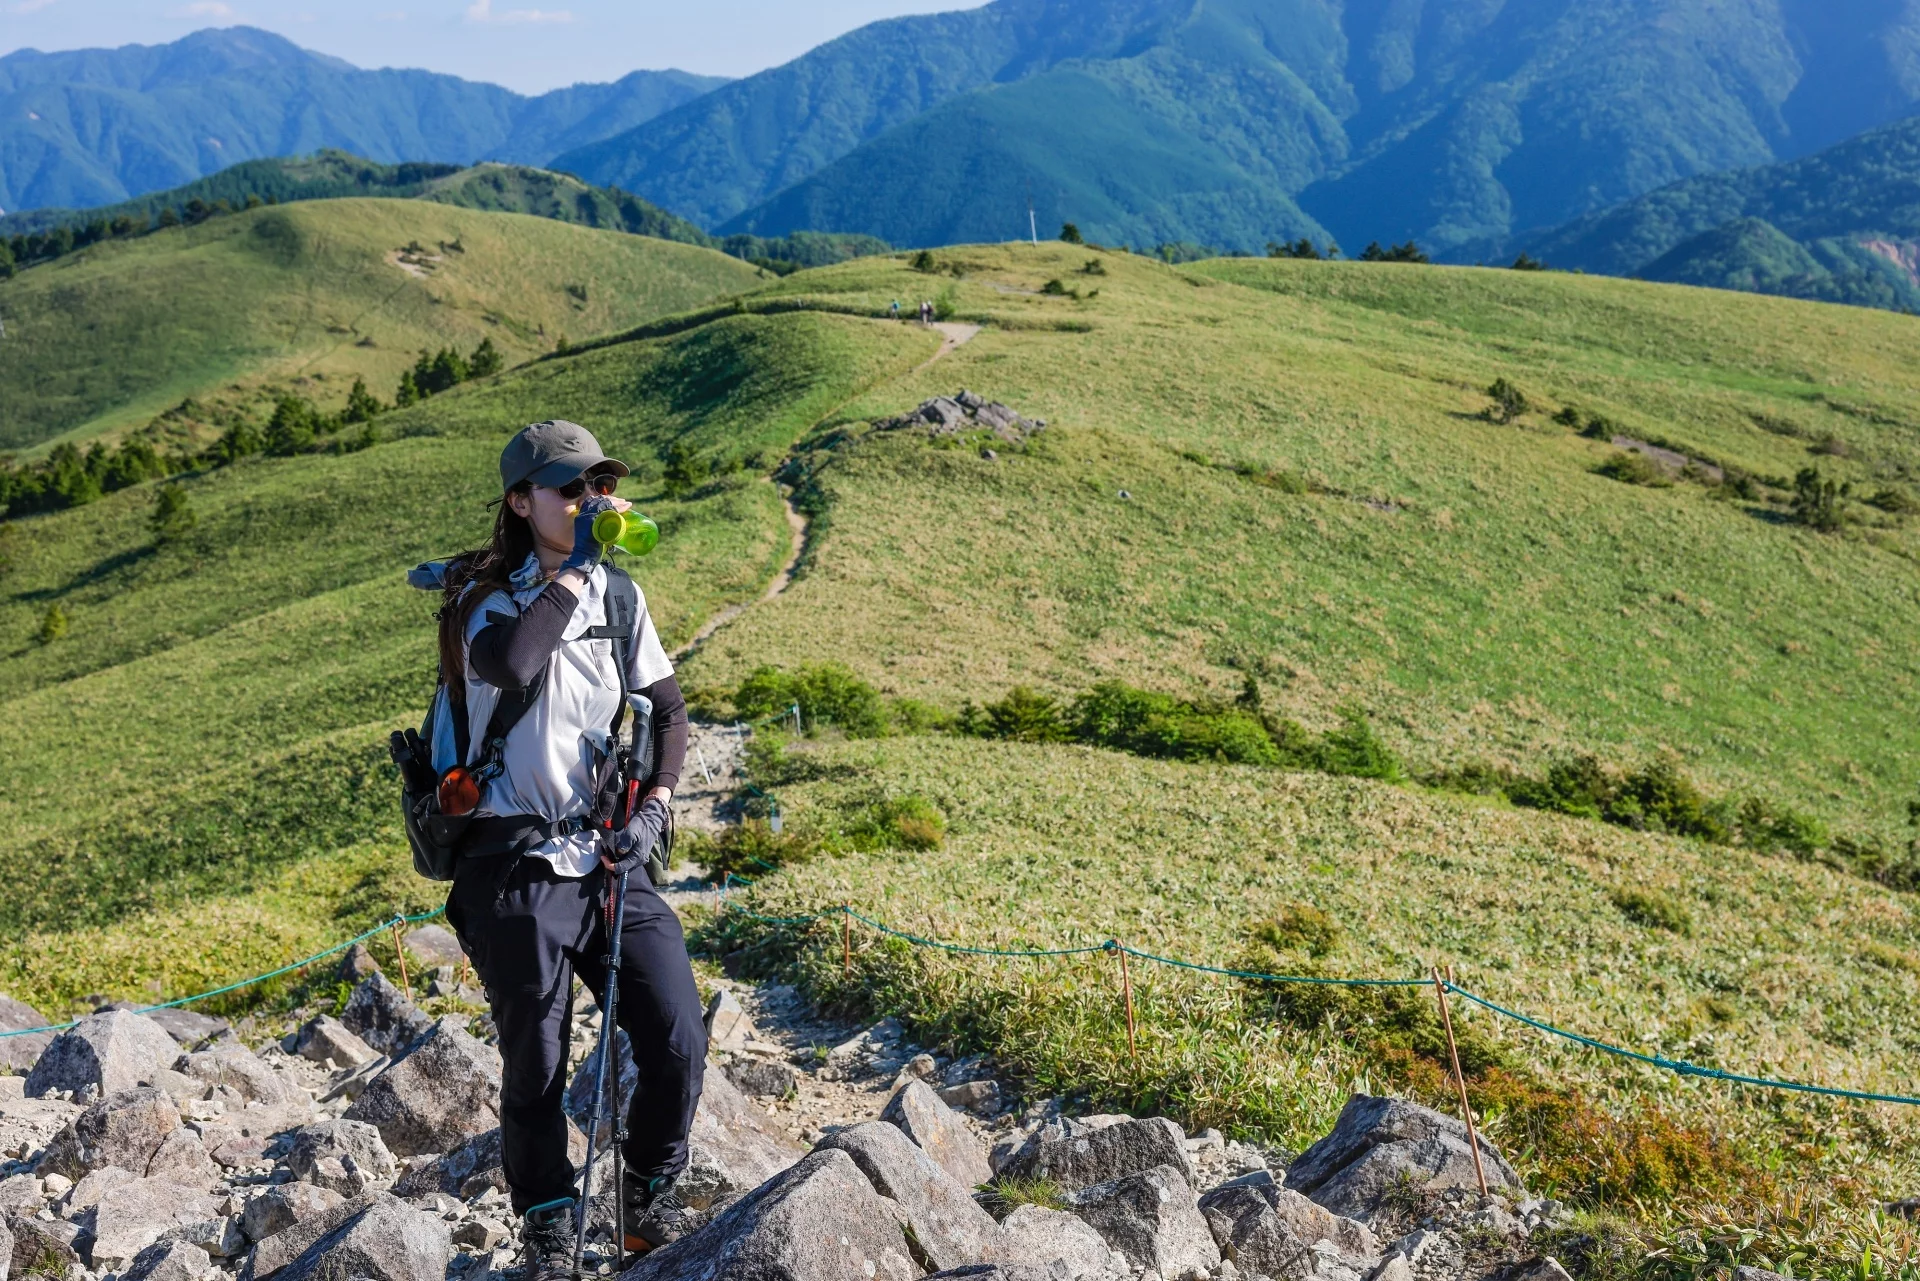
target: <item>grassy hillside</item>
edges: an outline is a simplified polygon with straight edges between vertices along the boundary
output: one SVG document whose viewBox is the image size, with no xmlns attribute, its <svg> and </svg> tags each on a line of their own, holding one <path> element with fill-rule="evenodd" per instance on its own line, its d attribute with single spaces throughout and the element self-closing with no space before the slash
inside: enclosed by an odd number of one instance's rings
<svg viewBox="0 0 1920 1281">
<path fill-rule="evenodd" d="M 106 242 L 1 282 L 0 449 L 16 449 L 141 424 L 190 395 L 212 405 L 253 403 L 267 386 L 298 388 L 328 409 L 337 408 L 357 375 L 385 400 L 421 350 L 453 345 L 465 350 L 490 337 L 511 363 L 552 349 L 558 341 L 618 329 L 743 288 L 758 277 L 753 267 L 705 249 L 512 214 L 490 214 L 414 200 L 347 199 L 264 208 L 131 240 Z"/>
<path fill-rule="evenodd" d="M 399 582 L 407 564 L 480 537 L 495 450 L 517 424 L 556 413 L 587 424 L 637 472 L 625 488 L 666 532 L 638 577 L 671 645 L 768 581 L 789 545 L 771 472 L 791 478 L 814 524 L 801 578 L 717 633 L 682 669 L 697 696 L 719 700 L 755 667 L 841 662 L 930 721 L 1022 686 L 1067 697 L 1104 678 L 1191 698 L 1243 694 L 1318 731 L 1356 707 L 1417 773 L 1486 761 L 1534 772 L 1573 751 L 1632 766 L 1665 751 L 1714 795 L 1761 795 L 1902 847 L 1919 764 L 1912 733 L 1915 525 L 1858 497 L 1912 484 L 1920 401 L 1904 372 L 1916 320 L 1883 313 L 1592 277 L 1405 266 L 1221 260 L 1189 267 L 1056 244 L 942 250 L 928 275 L 899 255 L 800 273 L 631 339 L 533 363 L 375 420 L 379 443 L 358 453 L 247 460 L 185 481 L 199 523 L 186 541 L 153 546 L 150 485 L 0 527 L 0 877 L 0 987 L 60 1012 L 87 991 L 178 994 L 253 971 L 440 896 L 406 867 L 383 736 L 419 713 L 429 682 L 432 602 Z M 1920 947 L 1914 896 L 1814 860 L 1678 839 L 1436 790 L 1212 762 L 1173 764 L 1063 744 L 991 742 L 925 730 L 756 753 L 756 780 L 782 797 L 791 835 L 754 893 L 781 911 L 849 901 L 901 927 L 977 944 L 1050 946 L 1105 938 L 1216 965 L 1390 976 L 1451 960 L 1468 988 L 1604 1039 L 1727 1069 L 1901 1090 Z M 1142 1060 L 1127 1059 L 1110 962 L 951 961 L 862 938 L 855 986 L 842 986 L 826 934 L 719 923 L 702 945 L 793 971 L 823 999 L 898 1011 L 952 1046 L 993 1050 L 1037 1084 L 1300 1144 L 1358 1086 L 1445 1100 L 1426 999 L 1302 1002 L 1220 980 L 1138 966 Z M 1781 1263 L 1796 1240 L 1795 1275 L 1897 1276 L 1904 1229 L 1867 1211 L 1920 1175 L 1914 1122 L 1890 1109 L 1818 1104 L 1611 1066 L 1466 1016 L 1475 1097 L 1536 1186 L 1630 1220 L 1675 1255 L 1689 1226 L 1741 1261 Z M 1026 443 L 869 430 L 867 422 L 964 386 L 1049 423 Z M 1723 484 L 1615 480 L 1615 446 L 1555 421 L 1562 407 L 1724 468 Z M 1782 488 L 1806 464 L 1854 485 L 1832 533 L 1797 523 Z M 932 366 L 936 334 L 878 319 L 892 299 L 925 298 L 987 327 Z M 904 852 L 872 816 L 916 796 L 946 815 L 945 845 Z M 1535 407 L 1505 425 L 1482 416 L 1496 376 L 1515 382 Z M 1705 1276 L 1632 1253 L 1622 1271 Z M 49 644 L 33 639 L 55 604 L 71 629 Z"/>
<path fill-rule="evenodd" d="M 735 624 L 694 666 L 699 680 L 725 686 L 758 662 L 845 661 L 887 690 L 959 707 L 1024 683 L 1065 695 L 1106 677 L 1170 691 L 1233 697 L 1252 676 L 1270 704 L 1319 727 L 1344 703 L 1363 706 L 1420 768 L 1456 767 L 1478 758 L 1521 766 L 1576 749 L 1633 762 L 1669 748 L 1716 790 L 1774 792 L 1841 825 L 1899 831 L 1920 770 L 1907 707 L 1920 671 L 1897 637 L 1920 613 L 1913 525 L 1860 503 L 1849 531 L 1827 536 L 1790 523 L 1782 504 L 1724 496 L 1692 482 L 1651 489 L 1595 473 L 1616 451 L 1549 419 L 1564 404 L 1613 420 L 1609 432 L 1666 442 L 1778 481 L 1811 464 L 1867 493 L 1906 489 L 1920 461 L 1920 403 L 1902 371 L 1916 322 L 1902 317 L 1602 279 L 1467 269 L 1225 260 L 1184 271 L 1123 255 L 1044 247 L 943 252 L 965 275 L 943 285 L 882 260 L 800 275 L 772 289 L 877 309 L 892 295 L 947 290 L 960 313 L 1001 322 L 916 379 L 862 399 L 853 410 L 877 417 L 964 385 L 1052 424 L 1031 450 L 992 461 L 896 433 L 820 451 L 814 460 L 832 528 L 794 590 Z M 1510 426 L 1485 421 L 1483 388 L 1504 375 L 1544 408 Z M 1032 293 L 1050 278 L 1071 282 L 1082 299 Z"/>
<path fill-rule="evenodd" d="M 844 902 L 893 928 L 967 945 L 1016 950 L 1096 945 L 1111 937 L 1161 957 L 1289 974 L 1406 979 L 1450 963 L 1461 986 L 1556 1025 L 1637 1050 L 1736 1071 L 1908 1094 L 1914 1029 L 1898 1015 L 1920 991 L 1920 925 L 1912 900 L 1825 869 L 1348 779 L 1157 761 L 1074 747 L 918 739 L 801 747 L 759 775 L 781 798 L 790 830 L 844 833 L 882 797 L 921 796 L 948 816 L 940 849 L 841 851 L 760 879 L 745 901 L 762 914 L 803 914 Z M 842 981 L 839 920 L 793 929 L 724 919 L 706 935 L 708 949 L 760 966 L 792 957 L 821 998 L 900 1014 L 958 1046 L 990 1048 L 1040 1088 L 1264 1136 L 1296 1153 L 1328 1129 L 1351 1090 L 1405 1090 L 1454 1112 L 1430 989 L 1397 998 L 1270 986 L 1132 961 L 1140 1061 L 1130 1060 L 1115 957 L 1004 961 L 913 949 L 856 923 L 853 982 Z M 1692 1225 L 1718 1236 L 1765 1204 L 1782 1215 L 1760 1232 L 1715 1244 L 1740 1262 L 1780 1261 L 1783 1237 L 1799 1235 L 1798 1276 L 1856 1265 L 1871 1241 L 1875 1276 L 1899 1276 L 1901 1230 L 1857 1212 L 1920 1177 L 1920 1120 L 1908 1110 L 1747 1091 L 1622 1064 L 1455 1003 L 1478 1109 L 1537 1193 L 1623 1210 L 1643 1224 Z M 1631 911 L 1630 892 L 1662 896 L 1685 926 L 1664 928 Z M 1680 1260 L 1666 1276 L 1710 1275 Z M 1629 1270 L 1661 1268 L 1633 1253 Z"/>
</svg>

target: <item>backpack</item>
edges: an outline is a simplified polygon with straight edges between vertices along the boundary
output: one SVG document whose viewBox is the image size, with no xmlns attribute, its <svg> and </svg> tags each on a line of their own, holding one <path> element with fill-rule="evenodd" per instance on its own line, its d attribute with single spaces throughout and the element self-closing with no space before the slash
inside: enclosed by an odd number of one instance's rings
<svg viewBox="0 0 1920 1281">
<path fill-rule="evenodd" d="M 625 817 L 621 804 L 652 770 L 654 745 L 651 700 L 628 689 L 627 681 L 639 592 L 628 573 L 608 564 L 603 622 L 572 640 L 610 639 L 623 695 L 610 728 L 613 745 L 596 775 L 595 802 L 587 814 L 552 821 L 532 815 L 484 816 L 442 813 L 439 784 L 455 766 L 465 766 L 481 787 L 502 771 L 506 737 L 542 694 L 546 679 L 545 669 L 523 690 L 502 690 L 486 727 L 477 753 L 473 750 L 464 698 L 456 699 L 442 672 L 420 730 L 399 730 L 390 735 L 390 752 L 401 773 L 403 822 L 416 873 L 431 881 L 453 881 L 460 859 L 521 853 L 555 837 L 591 829 L 607 830 Z M 672 852 L 672 822 L 646 860 L 655 885 L 661 884 Z M 432 562 L 409 573 L 409 582 L 424 589 L 439 589 L 447 566 Z M 630 706 L 635 716 L 633 747 L 619 746 L 620 733 Z M 490 621 L 510 621 L 511 616 L 490 614 Z"/>
</svg>

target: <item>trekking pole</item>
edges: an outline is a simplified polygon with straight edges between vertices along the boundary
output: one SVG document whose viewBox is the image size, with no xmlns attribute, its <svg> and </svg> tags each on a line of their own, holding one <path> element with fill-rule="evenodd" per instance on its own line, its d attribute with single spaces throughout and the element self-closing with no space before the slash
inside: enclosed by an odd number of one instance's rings
<svg viewBox="0 0 1920 1281">
<path fill-rule="evenodd" d="M 573 1281 L 582 1281 L 582 1263 L 593 1184 L 593 1174 L 600 1124 L 607 1091 L 609 1059 L 615 1044 L 618 969 L 628 876 L 623 873 L 616 886 L 610 888 L 606 914 L 609 936 L 605 967 L 602 1028 L 596 1053 L 595 1075 L 587 1136 L 588 1149 L 583 1177 L 572 1273 Z M 624 1252 L 624 1228 L 620 1189 L 617 1182 L 614 1191 L 616 1203 L 616 1252 Z M 613 1074 L 613 1091 L 618 1095 L 618 1069 Z"/>
<path fill-rule="evenodd" d="M 391 929 L 396 949 L 396 955 L 402 979 L 402 991 L 411 999 L 410 982 L 407 969 L 404 945 L 401 934 L 399 921 L 397 917 L 391 925 Z"/>
</svg>

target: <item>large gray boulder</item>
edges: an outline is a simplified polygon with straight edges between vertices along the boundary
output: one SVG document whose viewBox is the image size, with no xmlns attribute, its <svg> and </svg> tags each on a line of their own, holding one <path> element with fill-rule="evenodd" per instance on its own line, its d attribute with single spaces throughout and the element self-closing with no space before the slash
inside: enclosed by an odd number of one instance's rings
<svg viewBox="0 0 1920 1281">
<path fill-rule="evenodd" d="M 1295 1281 L 1349 1272 L 1361 1277 L 1370 1273 L 1379 1260 L 1381 1246 L 1368 1226 L 1338 1215 L 1278 1183 L 1264 1170 L 1213 1190 L 1200 1198 L 1199 1207 L 1222 1254 L 1242 1271 Z"/>
<path fill-rule="evenodd" d="M 173 1038 L 177 1045 L 192 1047 L 231 1032 L 230 1024 L 223 1020 L 177 1007 L 165 1007 L 146 1011 L 143 1016 L 158 1024 Z"/>
<path fill-rule="evenodd" d="M 910 1080 L 896 1092 L 883 1112 L 881 1119 L 894 1125 L 961 1184 L 969 1188 L 979 1187 L 994 1176 L 982 1144 L 967 1125 L 923 1080 Z"/>
<path fill-rule="evenodd" d="M 221 1170 L 211 1158 L 200 1136 L 191 1129 L 182 1126 L 167 1135 L 148 1163 L 146 1173 L 148 1177 L 165 1179 L 184 1186 L 210 1188 L 221 1179 Z"/>
<path fill-rule="evenodd" d="M 338 1020 L 326 1015 L 318 1015 L 299 1027 L 295 1037 L 295 1053 L 314 1062 L 332 1061 L 336 1068 L 353 1068 L 377 1058 L 377 1054 L 368 1043 Z"/>
<path fill-rule="evenodd" d="M 163 1179 L 142 1178 L 108 1189 L 91 1212 L 92 1225 L 91 1266 L 95 1271 L 124 1270 L 141 1251 L 175 1229 L 218 1217 L 216 1202 L 201 1189 L 185 1187 Z"/>
<path fill-rule="evenodd" d="M 35 1032 L 22 1035 L 0 1037 L 0 1071 L 18 1075 L 28 1073 L 57 1034 L 50 1032 Z M 30 1005 L 0 994 L 0 1032 L 22 1032 L 26 1029 L 46 1027 L 52 1022 Z"/>
<path fill-rule="evenodd" d="M 1001 1248 L 1007 1259 L 1029 1261 L 1043 1267 L 1049 1281 L 1100 1281 L 1123 1273 L 1132 1275 L 1124 1257 L 1116 1253 L 1092 1226 L 1072 1213 L 1027 1203 L 1017 1207 L 1000 1222 Z"/>
<path fill-rule="evenodd" d="M 498 1052 L 466 1033 L 461 1019 L 451 1016 L 439 1020 L 409 1051 L 374 1078 L 343 1116 L 376 1126 L 390 1151 L 400 1155 L 446 1152 L 470 1138 L 500 1125 L 501 1064 Z"/>
<path fill-rule="evenodd" d="M 11 1212 L 4 1217 L 4 1226 L 11 1239 L 10 1254 L 11 1274 L 16 1280 L 29 1277 L 66 1278 L 81 1266 L 79 1257 L 67 1242 L 58 1237 L 45 1225 L 21 1213 Z"/>
<path fill-rule="evenodd" d="M 121 1275 L 120 1281 L 196 1281 L 212 1267 L 208 1252 L 193 1244 L 179 1240 L 165 1240 L 146 1247 L 136 1256 L 128 1270 Z"/>
<path fill-rule="evenodd" d="M 1000 1178 L 1046 1179 L 1071 1192 L 1163 1166 L 1175 1167 L 1189 1187 L 1196 1179 L 1186 1151 L 1184 1130 L 1164 1117 L 1143 1118 L 1108 1115 L 1082 1118 L 1063 1118 L 1047 1122 L 1034 1132 L 999 1168 Z"/>
<path fill-rule="evenodd" d="M 312 1246 L 373 1205 L 382 1193 L 370 1191 L 341 1201 L 320 1212 L 308 1214 L 257 1242 L 239 1273 L 240 1281 L 267 1281 L 303 1255 Z"/>
<path fill-rule="evenodd" d="M 1332 1131 L 1301 1154 L 1288 1168 L 1284 1184 L 1337 1214 L 1370 1224 L 1392 1191 L 1405 1185 L 1417 1190 L 1478 1187 L 1465 1124 L 1449 1116 L 1400 1099 L 1355 1094 L 1347 1103 Z M 1498 1151 L 1481 1138 L 1479 1148 L 1489 1189 L 1523 1192 L 1519 1176 Z"/>
<path fill-rule="evenodd" d="M 344 1277 L 377 1281 L 444 1281 L 452 1253 L 450 1226 L 442 1219 L 422 1212 L 387 1194 L 380 1193 L 366 1206 L 316 1240 L 275 1274 L 282 1281 L 330 1281 Z"/>
<path fill-rule="evenodd" d="M 360 1121 L 344 1118 L 307 1125 L 295 1133 L 285 1161 L 297 1179 L 330 1189 L 344 1197 L 356 1196 L 374 1183 L 392 1180 L 398 1167 L 376 1127 Z"/>
<path fill-rule="evenodd" d="M 427 924 L 410 931 L 405 937 L 405 947 L 430 967 L 459 965 L 465 954 L 456 935 L 439 924 Z"/>
<path fill-rule="evenodd" d="M 173 1070 L 209 1086 L 222 1087 L 235 1091 L 247 1101 L 275 1105 L 305 1100 L 306 1096 L 242 1043 L 226 1042 L 209 1049 L 180 1055 L 173 1063 Z"/>
<path fill-rule="evenodd" d="M 875 1190 L 898 1205 L 927 1259 L 936 1268 L 947 1268 L 999 1258 L 999 1231 L 991 1217 L 972 1199 L 969 1189 L 952 1178 L 943 1168 L 892 1124 L 876 1121 L 853 1126 L 822 1139 L 815 1149 L 846 1151 Z"/>
<path fill-rule="evenodd" d="M 1180 1168 L 1167 1164 L 1082 1189 L 1068 1196 L 1069 1208 L 1090 1225 L 1135 1268 L 1155 1270 L 1163 1277 L 1176 1277 L 1196 1267 L 1211 1272 L 1222 1259 L 1207 1224 L 1198 1209 L 1190 1186 Z"/>
<path fill-rule="evenodd" d="M 355 985 L 340 1015 L 340 1022 L 380 1053 L 394 1055 L 404 1052 L 410 1043 L 433 1027 L 433 1020 L 416 1006 L 382 974 L 376 971 Z"/>
<path fill-rule="evenodd" d="M 871 1281 L 910 1281 L 924 1274 L 911 1258 L 896 1205 L 877 1194 L 848 1153 L 831 1149 L 814 1152 L 729 1207 L 704 1227 L 644 1257 L 623 1275 L 622 1281 L 834 1281 L 844 1278 Z"/>
<path fill-rule="evenodd" d="M 344 1198 L 334 1191 L 311 1183 L 296 1181 L 271 1187 L 263 1194 L 248 1201 L 242 1213 L 241 1228 L 248 1240 L 260 1242 L 299 1223 L 319 1216 L 341 1204 Z"/>
<path fill-rule="evenodd" d="M 165 1091 L 149 1085 L 114 1092 L 90 1105 L 50 1141 L 36 1168 L 39 1175 L 58 1174 L 77 1182 L 94 1170 L 113 1165 L 141 1176 L 148 1173 L 150 1163 L 168 1136 L 180 1128 L 179 1108 Z"/>
<path fill-rule="evenodd" d="M 169 1033 L 148 1018 L 121 1010 L 88 1016 L 49 1043 L 29 1074 L 24 1092 L 35 1099 L 54 1089 L 79 1091 L 91 1087 L 103 1095 L 136 1087 L 170 1066 L 180 1051 Z"/>
</svg>

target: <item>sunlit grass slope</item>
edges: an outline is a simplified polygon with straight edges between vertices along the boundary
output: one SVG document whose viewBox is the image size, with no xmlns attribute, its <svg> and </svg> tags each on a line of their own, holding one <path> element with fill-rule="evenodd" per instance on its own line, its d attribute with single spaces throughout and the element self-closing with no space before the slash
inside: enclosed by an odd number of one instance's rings
<svg viewBox="0 0 1920 1281">
<path fill-rule="evenodd" d="M 1744 1073 L 1910 1095 L 1916 1031 L 1904 1014 L 1920 991 L 1920 924 L 1912 899 L 1823 867 L 1375 783 L 1242 767 L 1148 761 L 1087 748 L 923 738 L 801 746 L 761 775 L 779 793 L 789 829 L 831 834 L 880 797 L 924 796 L 949 816 L 942 848 L 823 856 L 760 879 L 741 904 L 780 917 L 846 904 L 899 930 L 981 948 L 1038 949 L 1096 945 L 1110 938 L 1164 957 L 1292 974 L 1409 979 L 1452 964 L 1460 986 L 1562 1027 L 1639 1051 Z M 910 1016 L 926 1034 L 996 1053 L 1037 1087 L 1258 1135 L 1296 1151 L 1327 1131 L 1351 1090 L 1410 1090 L 1454 1111 L 1441 1043 L 1413 1036 L 1413 1058 L 1380 1046 L 1396 1028 L 1326 989 L 1283 989 L 1133 960 L 1139 1061 L 1130 1058 L 1117 957 L 1006 960 L 913 948 L 855 924 L 852 982 L 843 981 L 840 920 L 795 928 L 740 922 L 711 936 L 719 953 L 751 943 L 743 959 L 792 957 L 821 998 Z M 1796 1185 L 1805 1205 L 1901 1196 L 1920 1172 L 1920 1121 L 1912 1109 L 1775 1094 L 1631 1066 L 1455 1003 L 1477 1099 L 1494 1139 L 1520 1163 L 1533 1190 L 1658 1220 L 1674 1205 L 1784 1206 Z M 1257 932 L 1301 909 L 1325 914 L 1315 931 L 1262 948 Z M 1628 892 L 1664 896 L 1672 914 L 1662 927 L 1620 906 Z M 1432 989 L 1410 989 L 1404 1009 L 1432 1024 Z M 1839 1224 L 1827 1224 L 1816 1266 L 1833 1264 Z M 1737 1247 L 1776 1251 L 1779 1238 L 1765 1233 Z"/>
<path fill-rule="evenodd" d="M 753 284 L 757 269 L 711 250 L 517 214 L 489 213 L 412 200 L 346 199 L 265 208 L 127 241 L 107 242 L 0 282 L 0 449 L 16 449 L 144 422 L 187 396 L 232 401 L 269 384 L 298 388 L 330 412 L 339 407 L 356 375 L 385 400 L 421 350 L 450 345 L 466 351 L 490 337 L 510 364 L 556 346 L 690 307 Z"/>
<path fill-rule="evenodd" d="M 731 627 L 694 665 L 699 680 L 725 685 L 759 662 L 846 661 L 889 691 L 959 707 L 1024 683 L 1067 694 L 1103 677 L 1181 693 L 1233 696 L 1252 675 L 1270 706 L 1324 726 L 1343 703 L 1361 705 L 1419 768 L 1489 759 L 1534 769 L 1550 754 L 1583 750 L 1628 763 L 1668 748 L 1710 789 L 1762 793 L 1817 811 L 1839 826 L 1902 832 L 1920 767 L 1913 717 L 1920 660 L 1904 639 L 1920 621 L 1915 526 L 1856 504 L 1864 523 L 1827 535 L 1785 522 L 1780 505 L 1713 498 L 1700 484 L 1646 489 L 1594 473 L 1613 449 L 1549 420 L 1563 404 L 1761 475 L 1788 478 L 1808 464 L 1865 492 L 1906 483 L 1920 465 L 1920 397 L 1906 367 L 1920 321 L 1858 310 L 1604 279 L 1500 271 L 1228 260 L 1182 271 L 1123 255 L 1047 246 L 942 251 L 958 282 L 881 259 L 794 276 L 772 291 L 857 308 L 944 292 L 961 314 L 993 323 L 918 378 L 880 388 L 848 411 L 878 417 L 964 386 L 1051 424 L 1028 452 L 936 448 L 908 433 L 873 435 L 812 454 L 830 525 L 794 590 Z M 1541 409 L 1506 427 L 1480 417 L 1494 377 L 1513 379 Z M 1051 278 L 1082 292 L 1080 299 L 1034 293 Z M 1847 457 L 1809 452 L 1824 437 Z"/>
</svg>

